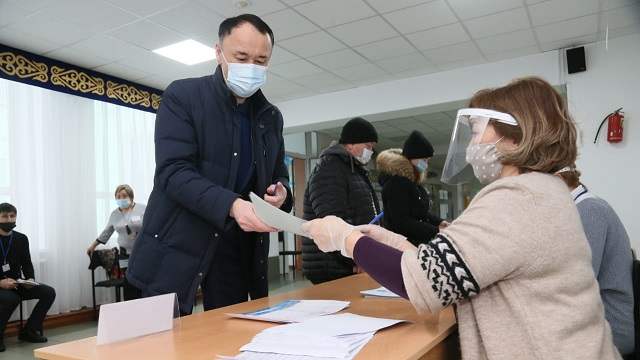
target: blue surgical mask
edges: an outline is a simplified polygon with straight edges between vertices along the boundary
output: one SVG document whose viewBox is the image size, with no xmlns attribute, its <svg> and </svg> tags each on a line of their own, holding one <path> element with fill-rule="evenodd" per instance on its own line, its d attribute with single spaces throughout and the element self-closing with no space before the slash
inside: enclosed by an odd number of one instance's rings
<svg viewBox="0 0 640 360">
<path fill-rule="evenodd" d="M 220 53 L 228 66 L 228 73 L 226 79 L 227 85 L 232 92 L 239 97 L 246 98 L 251 96 L 262 86 L 266 83 L 267 67 L 253 64 L 237 63 L 231 63 L 227 61 L 221 49 Z"/>
<path fill-rule="evenodd" d="M 426 172 L 428 168 L 428 164 L 427 160 L 423 159 L 419 159 L 415 166 L 417 170 L 421 173 L 425 173 Z"/>
<path fill-rule="evenodd" d="M 131 202 L 130 201 L 127 197 L 126 199 L 116 199 L 116 203 L 119 208 L 121 209 L 125 209 L 129 207 Z"/>
</svg>

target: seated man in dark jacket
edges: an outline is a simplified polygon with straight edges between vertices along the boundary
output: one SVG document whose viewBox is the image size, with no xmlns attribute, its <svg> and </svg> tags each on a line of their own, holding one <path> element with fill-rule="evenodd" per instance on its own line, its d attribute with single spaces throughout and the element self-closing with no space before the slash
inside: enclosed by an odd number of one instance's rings
<svg viewBox="0 0 640 360">
<path fill-rule="evenodd" d="M 353 118 L 343 127 L 339 143 L 331 146 L 323 151 L 319 162 L 310 177 L 304 196 L 304 219 L 310 220 L 331 215 L 337 216 L 354 225 L 368 224 L 380 211 L 379 204 L 373 188 L 367 175 L 367 170 L 363 167 L 370 159 L 378 139 L 377 133 L 372 124 L 361 118 Z M 311 239 L 305 238 L 302 246 L 303 268 L 304 275 L 313 283 L 317 284 L 354 274 L 355 264 L 351 259 L 341 256 L 339 252 L 329 253 L 324 253 L 319 250 Z"/>
<path fill-rule="evenodd" d="M 42 324 L 47 312 L 53 303 L 56 295 L 52 287 L 42 284 L 34 286 L 18 283 L 17 280 L 22 278 L 22 273 L 27 280 L 34 280 L 34 269 L 31 261 L 27 236 L 13 230 L 16 223 L 17 210 L 13 205 L 4 202 L 0 206 L 0 247 L 2 251 L 1 258 L 2 267 L 0 273 L 0 352 L 6 351 L 3 339 L 5 327 L 10 316 L 22 300 L 38 299 L 39 300 L 25 326 L 19 335 L 19 340 L 35 343 L 42 343 L 47 341 L 46 337 L 42 336 Z"/>
<path fill-rule="evenodd" d="M 434 238 L 441 228 L 445 227 L 449 224 L 437 216 L 430 213 L 430 197 L 422 185 L 427 173 L 428 161 L 433 155 L 433 147 L 421 132 L 413 131 L 404 144 L 403 149 L 389 149 L 380 153 L 377 158 L 377 166 L 380 173 L 379 181 L 383 188 L 382 193 L 383 205 L 385 210 L 384 219 L 384 226 L 394 232 L 406 236 L 409 241 L 417 246 Z"/>
</svg>

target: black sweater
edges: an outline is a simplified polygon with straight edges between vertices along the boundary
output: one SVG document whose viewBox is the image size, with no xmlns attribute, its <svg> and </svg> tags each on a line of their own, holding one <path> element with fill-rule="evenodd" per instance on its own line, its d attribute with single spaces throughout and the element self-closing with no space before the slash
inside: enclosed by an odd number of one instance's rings
<svg viewBox="0 0 640 360">
<path fill-rule="evenodd" d="M 10 271 L 5 272 L 0 269 L 2 275 L 1 278 L 10 278 L 15 279 L 22 278 L 23 274 L 25 279 L 34 278 L 34 268 L 30 257 L 29 244 L 27 236 L 16 231 L 12 231 L 9 236 L 0 236 L 0 240 L 5 251 L 8 250 L 6 262 L 10 265 Z M 3 259 L 4 254 L 0 254 L 0 261 L 4 264 Z M 8 246 L 11 239 L 11 247 Z"/>
</svg>

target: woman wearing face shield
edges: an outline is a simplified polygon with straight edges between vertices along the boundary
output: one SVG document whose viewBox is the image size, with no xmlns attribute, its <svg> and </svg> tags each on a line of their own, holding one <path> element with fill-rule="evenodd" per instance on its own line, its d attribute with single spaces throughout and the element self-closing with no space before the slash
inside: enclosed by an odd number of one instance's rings
<svg viewBox="0 0 640 360">
<path fill-rule="evenodd" d="M 305 229 L 323 251 L 339 250 L 384 286 L 409 300 L 419 312 L 434 313 L 455 303 L 463 359 L 621 359 L 612 342 L 611 330 L 605 319 L 596 281 L 591 268 L 591 256 L 579 216 L 565 185 L 554 173 L 573 162 L 576 157 L 576 129 L 562 97 L 546 82 L 538 78 L 523 78 L 500 88 L 478 91 L 470 101 L 470 108 L 459 110 L 443 174 L 443 181 L 453 183 L 464 181 L 466 165 L 471 165 L 474 175 L 486 185 L 475 197 L 466 210 L 431 242 L 415 247 L 402 236 L 376 226 L 353 227 L 334 217 L 315 220 L 306 225 Z"/>
<path fill-rule="evenodd" d="M 447 222 L 429 212 L 431 202 L 428 194 L 422 185 L 427 174 L 428 162 L 433 155 L 433 147 L 421 132 L 413 131 L 403 145 L 403 149 L 388 149 L 380 153 L 376 160 L 377 168 L 380 173 L 379 182 L 382 187 L 382 195 L 384 210 L 384 227 L 404 236 L 413 244 L 417 246 L 422 243 L 426 243 L 435 237 L 439 230 L 447 226 Z"/>
</svg>

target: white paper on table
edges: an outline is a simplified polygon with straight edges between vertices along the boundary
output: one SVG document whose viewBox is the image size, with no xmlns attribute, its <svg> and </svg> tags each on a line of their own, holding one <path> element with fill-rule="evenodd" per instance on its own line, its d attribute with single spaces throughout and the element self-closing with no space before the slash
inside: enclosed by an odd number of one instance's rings
<svg viewBox="0 0 640 360">
<path fill-rule="evenodd" d="M 306 236 L 301 227 L 306 221 L 283 211 L 271 205 L 252 192 L 250 196 L 251 201 L 254 206 L 257 217 L 263 222 L 268 225 L 279 230 L 294 233 L 299 235 Z"/>
<path fill-rule="evenodd" d="M 352 360 L 373 337 L 374 334 L 369 334 L 369 336 L 359 343 L 349 354 L 342 358 L 300 355 L 296 355 L 273 353 L 265 353 L 249 351 L 244 351 L 235 356 L 226 356 L 218 355 L 218 359 L 227 360 Z"/>
<path fill-rule="evenodd" d="M 335 336 L 367 333 L 374 332 L 406 321 L 402 320 L 388 319 L 364 316 L 348 313 L 339 314 L 322 316 L 313 318 L 300 323 L 289 324 L 270 328 L 263 330 L 262 333 L 277 334 L 294 332 L 308 335 L 320 335 Z"/>
<path fill-rule="evenodd" d="M 365 290 L 361 291 L 360 293 L 366 297 L 371 297 L 390 298 L 400 298 L 400 296 L 392 292 L 384 287 L 380 287 L 375 289 Z"/>
<path fill-rule="evenodd" d="M 141 336 L 173 329 L 173 318 L 176 301 L 176 293 L 171 293 L 152 297 L 144 298 L 122 302 L 101 305 L 100 308 L 97 338 L 97 345 L 101 345 L 129 339 Z"/>
<path fill-rule="evenodd" d="M 335 315 L 329 315 L 313 318 L 300 323 L 288 324 L 265 329 L 255 336 L 252 341 L 241 348 L 242 353 L 231 359 L 237 360 L 273 360 L 277 359 L 290 360 L 300 360 L 353 359 L 357 354 L 373 337 L 376 331 L 397 324 L 403 320 L 375 318 L 346 313 Z"/>
<path fill-rule="evenodd" d="M 286 300 L 276 305 L 246 313 L 235 314 L 226 314 L 232 317 L 255 320 L 284 323 L 300 322 L 314 317 L 333 314 L 342 310 L 349 306 L 350 302 L 346 301 L 328 300 Z"/>
<path fill-rule="evenodd" d="M 242 347 L 243 354 L 249 352 L 255 354 L 277 354 L 284 358 L 285 356 L 296 357 L 302 356 L 323 359 L 331 358 L 336 359 L 351 359 L 373 338 L 374 332 L 371 333 L 347 335 L 334 337 L 330 336 L 311 336 L 303 334 L 291 333 L 287 333 L 286 336 L 278 335 L 263 336 L 262 338 L 256 337 L 248 344 Z"/>
</svg>

